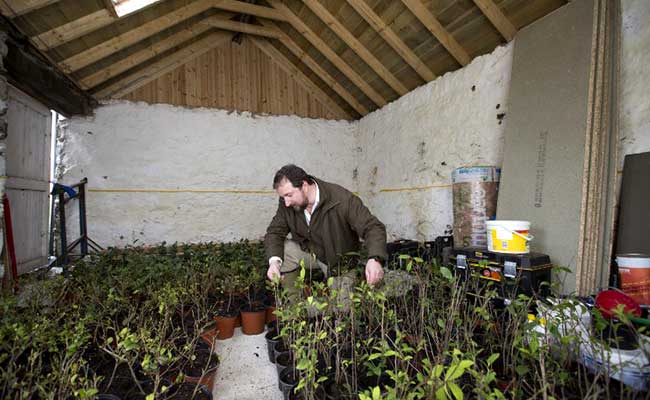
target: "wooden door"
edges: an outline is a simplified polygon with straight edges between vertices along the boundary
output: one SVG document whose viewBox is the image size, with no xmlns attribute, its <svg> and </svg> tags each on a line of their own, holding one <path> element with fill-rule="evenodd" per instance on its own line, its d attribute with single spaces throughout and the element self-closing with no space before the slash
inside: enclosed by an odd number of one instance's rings
<svg viewBox="0 0 650 400">
<path fill-rule="evenodd" d="M 19 275 L 47 263 L 48 250 L 49 188 L 51 154 L 51 113 L 49 109 L 37 101 L 17 89 L 9 86 L 8 129 L 6 160 L 7 180 L 6 192 L 9 198 L 14 235 L 14 240 Z"/>
</svg>

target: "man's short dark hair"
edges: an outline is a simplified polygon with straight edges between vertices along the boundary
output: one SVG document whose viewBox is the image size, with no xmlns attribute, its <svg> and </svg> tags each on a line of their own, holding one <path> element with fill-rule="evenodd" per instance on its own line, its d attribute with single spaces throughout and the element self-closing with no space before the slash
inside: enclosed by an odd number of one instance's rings
<svg viewBox="0 0 650 400">
<path fill-rule="evenodd" d="M 307 181 L 309 185 L 314 183 L 314 178 L 310 175 L 306 173 L 303 169 L 293 164 L 289 164 L 282 167 L 275 175 L 273 182 L 273 188 L 277 189 L 284 179 L 286 179 L 291 182 L 292 186 L 298 188 L 302 186 L 303 181 Z"/>
</svg>

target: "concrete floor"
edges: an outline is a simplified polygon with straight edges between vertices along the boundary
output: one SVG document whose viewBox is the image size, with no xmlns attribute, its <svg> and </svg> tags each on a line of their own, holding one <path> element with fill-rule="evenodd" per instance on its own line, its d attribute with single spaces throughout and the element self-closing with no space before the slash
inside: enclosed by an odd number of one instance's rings
<svg viewBox="0 0 650 400">
<path fill-rule="evenodd" d="M 221 360 L 217 373 L 213 392 L 214 400 L 283 400 L 282 392 L 278 388 L 278 379 L 275 364 L 269 362 L 266 343 L 264 336 L 266 332 L 258 335 L 243 335 L 240 328 L 236 328 L 233 338 L 215 341 L 215 349 Z"/>
</svg>

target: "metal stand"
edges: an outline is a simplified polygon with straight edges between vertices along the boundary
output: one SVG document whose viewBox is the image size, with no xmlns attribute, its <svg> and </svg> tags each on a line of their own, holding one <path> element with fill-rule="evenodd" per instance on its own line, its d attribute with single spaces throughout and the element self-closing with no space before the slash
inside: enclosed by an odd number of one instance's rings
<svg viewBox="0 0 650 400">
<path fill-rule="evenodd" d="M 104 249 L 90 238 L 87 232 L 86 215 L 85 186 L 88 181 L 86 177 L 79 182 L 71 186 L 64 186 L 55 182 L 52 192 L 52 196 L 58 196 L 58 211 L 60 230 L 60 253 L 50 265 L 54 265 L 62 267 L 66 275 L 71 256 L 76 256 L 70 253 L 79 245 L 80 251 L 79 257 L 82 258 L 88 254 L 89 247 L 95 251 L 100 251 Z M 79 222 L 80 236 L 68 245 L 67 243 L 66 216 L 66 205 L 71 199 L 78 199 L 79 209 Z M 53 245 L 51 245 L 51 250 L 54 250 Z M 52 210 L 54 215 L 54 206 Z M 77 188 L 77 192 L 73 191 Z"/>
</svg>

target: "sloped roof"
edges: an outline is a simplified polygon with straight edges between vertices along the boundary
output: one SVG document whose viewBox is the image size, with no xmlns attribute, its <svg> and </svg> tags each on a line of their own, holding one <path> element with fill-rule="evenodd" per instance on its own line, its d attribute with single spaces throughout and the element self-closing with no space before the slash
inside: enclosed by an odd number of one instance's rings
<svg viewBox="0 0 650 400">
<path fill-rule="evenodd" d="M 98 99 L 133 97 L 133 92 L 190 61 L 230 41 L 241 42 L 241 35 L 247 35 L 256 46 L 280 65 L 328 110 L 328 117 L 357 119 L 444 73 L 460 68 L 477 56 L 491 52 L 495 47 L 512 39 L 518 30 L 565 4 L 565 0 L 208 0 L 163 0 L 118 19 L 111 0 L 0 0 L 0 11 L 55 65 L 82 89 Z M 224 107 L 236 110 L 235 103 Z"/>
</svg>

